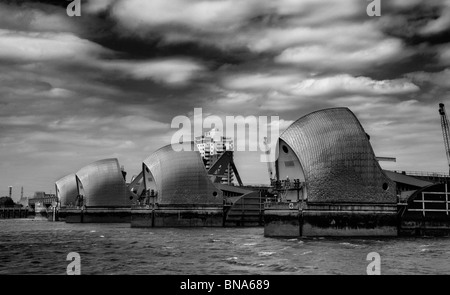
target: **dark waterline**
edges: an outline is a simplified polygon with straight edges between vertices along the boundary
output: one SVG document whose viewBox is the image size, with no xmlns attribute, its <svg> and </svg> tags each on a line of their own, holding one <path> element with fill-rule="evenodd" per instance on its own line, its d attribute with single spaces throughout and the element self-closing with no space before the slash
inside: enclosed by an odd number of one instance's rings
<svg viewBox="0 0 450 295">
<path fill-rule="evenodd" d="M 369 252 L 378 252 L 381 256 L 381 274 L 450 274 L 450 238 L 314 238 L 284 239 L 264 238 L 262 228 L 148 228 L 144 229 L 130 228 L 130 224 L 68 224 L 61 222 L 52 222 L 21 219 L 0 220 L 0 274 L 66 274 L 66 268 L 69 263 L 66 259 L 68 252 L 78 252 L 81 257 L 81 274 L 231 274 L 235 275 L 256 274 L 348 274 L 365 275 L 368 262 L 366 258 Z"/>
</svg>

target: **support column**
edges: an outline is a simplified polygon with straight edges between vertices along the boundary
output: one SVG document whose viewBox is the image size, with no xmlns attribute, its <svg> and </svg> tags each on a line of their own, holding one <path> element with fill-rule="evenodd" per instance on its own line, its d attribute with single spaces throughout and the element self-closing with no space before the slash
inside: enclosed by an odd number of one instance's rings
<svg viewBox="0 0 450 295">
<path fill-rule="evenodd" d="M 424 192 L 422 192 L 422 211 L 423 209 L 422 213 L 423 211 L 423 215 L 425 218 L 425 201 Z"/>
<path fill-rule="evenodd" d="M 446 205 L 446 215 L 449 215 L 448 200 L 448 194 L 447 183 L 445 183 L 445 189 Z"/>
</svg>

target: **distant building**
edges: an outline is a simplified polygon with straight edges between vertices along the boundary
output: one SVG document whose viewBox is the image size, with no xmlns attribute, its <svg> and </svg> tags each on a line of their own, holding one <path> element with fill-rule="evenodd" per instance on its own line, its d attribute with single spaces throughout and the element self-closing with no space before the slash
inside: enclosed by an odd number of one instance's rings
<svg viewBox="0 0 450 295">
<path fill-rule="evenodd" d="M 30 206 L 29 205 L 29 199 L 26 197 L 22 196 L 20 200 L 16 203 L 22 205 L 24 207 Z"/>
<path fill-rule="evenodd" d="M 35 192 L 33 197 L 29 199 L 28 198 L 28 203 L 29 207 L 35 208 L 35 204 L 37 203 L 41 203 L 44 206 L 48 208 L 48 207 L 52 206 L 53 203 L 57 203 L 58 201 L 58 199 L 56 195 L 54 194 L 48 194 L 42 191 L 37 191 L 39 192 Z"/>
<path fill-rule="evenodd" d="M 195 138 L 195 143 L 200 154 L 202 158 L 206 169 L 208 170 L 220 157 L 225 151 L 234 151 L 233 140 L 229 137 L 224 137 L 222 133 L 217 129 L 212 129 L 203 135 Z M 224 182 L 230 184 L 233 182 L 234 176 L 232 169 L 229 166 L 226 172 L 227 176 L 224 180 Z"/>
</svg>

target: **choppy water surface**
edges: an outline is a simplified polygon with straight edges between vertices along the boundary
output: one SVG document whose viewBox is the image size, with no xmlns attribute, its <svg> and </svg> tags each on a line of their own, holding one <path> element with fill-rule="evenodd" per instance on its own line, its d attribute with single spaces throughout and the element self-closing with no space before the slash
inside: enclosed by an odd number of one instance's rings
<svg viewBox="0 0 450 295">
<path fill-rule="evenodd" d="M 81 256 L 81 274 L 290 274 L 365 274 L 368 263 L 366 259 L 368 252 L 378 252 L 381 256 L 381 274 L 450 274 L 450 238 L 342 238 L 338 239 L 322 238 L 276 239 L 263 237 L 263 228 L 226 228 L 144 229 L 130 228 L 130 224 L 68 224 L 61 222 L 52 222 L 17 219 L 15 220 L 0 220 L 0 274 L 65 274 L 68 263 L 66 259 L 68 252 L 78 252 Z"/>
</svg>

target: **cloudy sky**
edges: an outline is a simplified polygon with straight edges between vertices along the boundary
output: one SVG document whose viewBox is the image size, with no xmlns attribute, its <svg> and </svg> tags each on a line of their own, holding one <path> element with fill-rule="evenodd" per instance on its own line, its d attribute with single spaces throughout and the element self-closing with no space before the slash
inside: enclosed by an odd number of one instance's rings
<svg viewBox="0 0 450 295">
<path fill-rule="evenodd" d="M 26 196 L 37 190 L 54 192 L 54 181 L 96 160 L 116 156 L 131 176 L 138 173 L 142 160 L 158 148 L 169 143 L 172 135 L 177 130 L 170 127 L 172 119 L 179 115 L 192 117 L 194 108 L 201 107 L 204 115 L 231 116 L 279 115 L 282 129 L 309 112 L 323 108 L 342 106 L 348 107 L 355 113 L 370 136 L 376 155 L 397 157 L 397 163 L 381 163 L 387 169 L 448 172 L 438 110 L 438 102 L 450 103 L 450 1 L 381 0 L 381 17 L 369 17 L 366 12 L 367 0 L 292 0 L 101 0 L 81 1 L 81 17 L 68 17 L 66 11 L 67 0 L 40 1 L 0 0 L 0 195 L 7 195 L 9 185 L 14 186 L 14 198 L 19 199 L 20 187 L 24 186 Z M 236 164 L 245 183 L 267 183 L 266 164 L 259 163 L 257 154 L 237 153 Z"/>
</svg>

